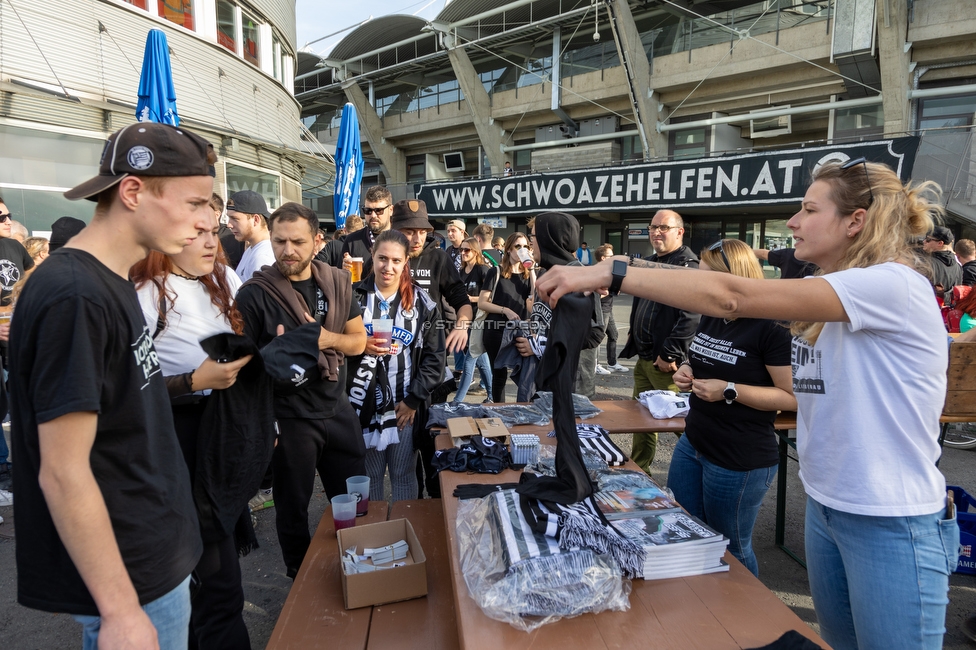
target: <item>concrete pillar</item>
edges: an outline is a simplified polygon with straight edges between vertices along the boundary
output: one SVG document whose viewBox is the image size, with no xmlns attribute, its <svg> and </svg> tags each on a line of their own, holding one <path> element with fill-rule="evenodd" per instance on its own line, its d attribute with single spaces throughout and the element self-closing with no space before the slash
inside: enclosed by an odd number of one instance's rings
<svg viewBox="0 0 976 650">
<path fill-rule="evenodd" d="M 627 75 L 630 88 L 630 98 L 634 115 L 641 136 L 645 160 L 668 155 L 668 137 L 657 131 L 657 123 L 660 119 L 656 101 L 652 95 L 650 66 L 637 29 L 627 0 L 606 0 L 606 6 L 614 25 L 613 31 L 619 56 Z"/>
<path fill-rule="evenodd" d="M 908 96 L 911 82 L 911 47 L 906 41 L 908 25 L 907 7 L 905 0 L 878 0 L 877 8 L 879 61 L 883 92 L 884 126 L 885 136 L 903 133 L 914 128 L 910 122 L 911 106 Z"/>
<path fill-rule="evenodd" d="M 474 125 L 491 168 L 492 175 L 502 175 L 504 168 L 505 156 L 501 149 L 505 136 L 504 130 L 494 123 L 491 113 L 490 98 L 466 52 L 455 44 L 451 33 L 442 33 L 443 42 L 446 47 L 453 70 L 472 116 Z"/>
<path fill-rule="evenodd" d="M 372 150 L 379 158 L 384 168 L 388 184 L 407 184 L 407 167 L 404 152 L 386 142 L 383 136 L 383 125 L 373 106 L 369 104 L 365 94 L 355 81 L 342 83 L 342 87 L 349 102 L 355 106 L 360 119 L 360 126 L 368 141 Z"/>
</svg>

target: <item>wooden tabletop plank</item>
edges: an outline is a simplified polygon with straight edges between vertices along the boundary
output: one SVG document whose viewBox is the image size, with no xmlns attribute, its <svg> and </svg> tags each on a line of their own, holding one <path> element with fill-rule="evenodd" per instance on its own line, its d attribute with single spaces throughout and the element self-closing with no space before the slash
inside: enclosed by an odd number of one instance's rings
<svg viewBox="0 0 976 650">
<path fill-rule="evenodd" d="M 302 564 L 279 616 L 267 648 L 278 650 L 292 649 L 339 648 L 358 650 L 366 648 L 372 612 L 370 607 L 353 610 L 345 610 L 341 581 L 341 571 L 338 549 L 330 505 L 323 514 Z M 371 501 L 366 515 L 357 519 L 357 525 L 382 522 L 387 519 L 388 504 L 384 501 L 380 502 Z"/>
<path fill-rule="evenodd" d="M 507 470 L 497 475 L 466 474 L 444 471 L 440 475 L 445 526 L 453 578 L 458 627 L 462 647 L 466 650 L 506 648 L 555 648 L 559 650 L 644 647 L 667 648 L 747 648 L 765 645 L 791 629 L 797 630 L 823 647 L 828 647 L 806 624 L 727 552 L 725 557 L 731 572 L 664 580 L 633 580 L 629 612 L 607 612 L 558 621 L 526 634 L 505 623 L 489 619 L 470 596 L 460 570 L 455 526 L 459 501 L 452 496 L 456 485 L 468 483 L 496 484 L 518 482 L 519 472 Z M 442 434 L 436 441 L 438 448 L 450 446 L 450 437 Z M 628 469 L 637 469 L 631 462 Z"/>
<path fill-rule="evenodd" d="M 404 650 L 456 650 L 459 646 L 451 574 L 441 499 L 395 501 L 388 516 L 390 520 L 405 518 L 411 522 L 426 556 L 428 593 L 426 597 L 374 607 L 367 647 L 374 650 L 386 650 L 393 648 Z"/>
</svg>

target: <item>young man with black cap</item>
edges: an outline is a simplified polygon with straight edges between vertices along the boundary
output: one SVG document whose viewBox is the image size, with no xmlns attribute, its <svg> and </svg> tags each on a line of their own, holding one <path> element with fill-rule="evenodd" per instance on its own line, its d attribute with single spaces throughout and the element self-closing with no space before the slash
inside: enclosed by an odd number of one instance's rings
<svg viewBox="0 0 976 650">
<path fill-rule="evenodd" d="M 276 263 L 270 240 L 268 225 L 269 211 L 264 197 L 256 192 L 244 189 L 232 195 L 227 199 L 226 208 L 228 216 L 228 228 L 233 232 L 236 239 L 247 244 L 236 269 L 237 274 L 245 282 L 264 267 Z"/>
<path fill-rule="evenodd" d="M 46 611 L 70 613 L 82 624 L 85 647 L 187 648 L 190 609 L 189 576 L 200 557 L 202 545 L 186 467 L 174 429 L 169 400 L 150 333 L 128 275 L 130 267 L 153 250 L 175 255 L 211 225 L 209 206 L 216 158 L 208 142 L 184 129 L 153 123 L 136 123 L 111 135 L 103 152 L 99 175 L 65 193 L 66 198 L 98 201 L 92 222 L 37 269 L 19 297 L 11 334 L 11 379 L 19 389 L 12 395 L 12 440 L 18 462 L 14 468 L 17 526 L 18 599 L 21 604 Z"/>
<path fill-rule="evenodd" d="M 303 374 L 298 389 L 276 388 L 274 407 L 280 433 L 272 460 L 277 532 L 287 573 L 292 579 L 296 576 L 309 545 L 308 506 L 312 494 L 316 468 L 328 497 L 346 493 L 346 477 L 365 474 L 366 450 L 358 417 L 346 397 L 346 357 L 363 354 L 366 343 L 366 333 L 359 305 L 353 298 L 350 274 L 313 259 L 318 220 L 314 211 L 297 203 L 287 203 L 270 215 L 272 245 L 276 264 L 257 272 L 237 293 L 237 306 L 245 321 L 244 333 L 261 349 L 279 335 L 316 321 L 319 325 L 319 367 Z"/>
<path fill-rule="evenodd" d="M 923 250 L 931 255 L 931 265 L 933 273 L 933 288 L 939 297 L 952 291 L 953 286 L 963 284 L 963 271 L 955 256 L 951 246 L 954 241 L 954 237 L 951 231 L 943 226 L 935 226 L 933 230 L 925 236 L 923 243 Z"/>
<path fill-rule="evenodd" d="M 446 354 L 464 350 L 467 345 L 467 327 L 472 318 L 472 310 L 465 286 L 447 253 L 438 246 L 435 239 L 429 235 L 435 230 L 428 218 L 425 201 L 419 200 L 401 200 L 393 206 L 391 227 L 403 233 L 407 238 L 410 246 L 408 253 L 413 281 L 427 292 L 436 304 L 449 307 L 455 313 L 444 313 L 441 322 L 443 327 L 450 328 L 446 338 Z M 420 452 L 420 463 L 423 467 L 426 478 L 420 483 L 432 498 L 438 498 L 440 494 L 439 482 L 430 463 L 434 452 L 433 438 L 427 430 L 417 427 L 414 439 L 415 446 Z M 418 479 L 420 476 L 420 465 L 418 465 Z M 445 394 L 440 400 L 447 399 Z"/>
</svg>

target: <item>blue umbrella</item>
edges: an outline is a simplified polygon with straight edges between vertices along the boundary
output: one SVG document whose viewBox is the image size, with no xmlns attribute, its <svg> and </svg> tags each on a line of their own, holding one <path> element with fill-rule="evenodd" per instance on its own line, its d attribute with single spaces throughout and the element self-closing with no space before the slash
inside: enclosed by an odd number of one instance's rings
<svg viewBox="0 0 976 650">
<path fill-rule="evenodd" d="M 348 216 L 359 212 L 359 197 L 364 165 L 362 155 L 359 125 L 356 110 L 353 104 L 347 102 L 343 109 L 334 160 L 336 169 L 334 201 L 334 208 L 336 228 L 343 228 Z"/>
<path fill-rule="evenodd" d="M 161 30 L 153 29 L 148 32 L 138 93 L 136 116 L 140 122 L 153 122 L 169 124 L 173 126 L 179 126 L 179 117 L 177 113 L 175 88 L 174 88 L 167 40 L 165 35 Z"/>
</svg>

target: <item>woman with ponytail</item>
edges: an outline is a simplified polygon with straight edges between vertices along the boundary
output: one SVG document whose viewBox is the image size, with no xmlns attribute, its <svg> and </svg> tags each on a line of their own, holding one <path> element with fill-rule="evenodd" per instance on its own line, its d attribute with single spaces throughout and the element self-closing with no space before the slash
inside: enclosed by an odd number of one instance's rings
<svg viewBox="0 0 976 650">
<path fill-rule="evenodd" d="M 370 478 L 370 500 L 384 500 L 384 475 L 389 467 L 393 501 L 417 498 L 418 487 L 416 471 L 417 453 L 413 440 L 414 428 L 422 435 L 431 393 L 442 381 L 444 372 L 445 342 L 444 330 L 440 327 L 437 307 L 425 290 L 412 283 L 408 259 L 409 241 L 399 230 L 388 230 L 377 235 L 372 248 L 372 268 L 370 274 L 354 287 L 354 297 L 360 304 L 368 337 L 364 354 L 350 359 L 347 379 L 350 401 L 359 415 L 367 448 L 366 471 Z M 376 326 L 379 320 L 392 320 L 392 339 L 379 335 Z"/>
<path fill-rule="evenodd" d="M 820 266 L 818 277 L 773 282 L 680 268 L 617 257 L 590 268 L 555 267 L 538 281 L 538 290 L 556 300 L 566 292 L 611 289 L 720 318 L 762 318 L 793 321 L 793 389 L 798 405 L 797 443 L 801 478 L 807 494 L 805 544 L 810 584 L 822 636 L 833 648 L 940 648 L 944 634 L 949 575 L 956 566 L 959 532 L 952 508 L 947 507 L 945 479 L 937 468 L 939 419 L 945 396 L 948 357 L 943 322 L 926 276 L 929 266 L 914 253 L 911 242 L 930 231 L 941 212 L 938 185 L 904 185 L 889 167 L 859 159 L 842 164 L 828 163 L 816 169 L 799 211 L 789 221 L 798 258 Z"/>
</svg>

